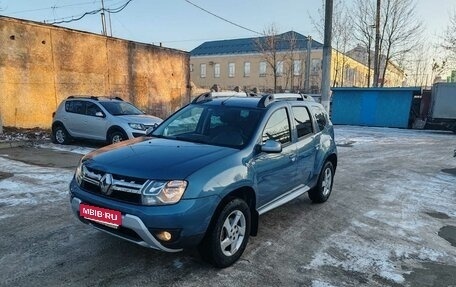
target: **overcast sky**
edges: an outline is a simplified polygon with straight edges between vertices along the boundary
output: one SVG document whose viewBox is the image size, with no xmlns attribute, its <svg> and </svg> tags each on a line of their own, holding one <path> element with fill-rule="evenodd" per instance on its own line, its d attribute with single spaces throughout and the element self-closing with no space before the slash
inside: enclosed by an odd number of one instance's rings
<svg viewBox="0 0 456 287">
<path fill-rule="evenodd" d="M 205 12 L 183 0 L 133 0 L 121 12 L 111 15 L 111 20 L 113 36 L 141 42 L 157 44 L 161 41 L 164 46 L 190 51 L 204 41 L 257 36 L 254 32 L 243 29 L 215 17 Z M 197 5 L 236 24 L 257 32 L 262 32 L 266 26 L 275 23 L 281 33 L 293 30 L 305 35 L 311 35 L 317 40 L 322 41 L 313 27 L 309 15 L 318 18 L 318 10 L 322 3 L 318 0 L 212 0 L 189 0 Z M 22 0 L 0 0 L 0 15 L 32 20 L 52 22 L 70 16 L 78 17 L 87 12 L 101 8 L 101 0 L 42 0 L 38 1 Z M 448 22 L 450 12 L 456 10 L 456 0 L 416 0 L 417 6 L 417 16 L 423 19 L 426 29 L 426 37 L 422 40 L 437 42 Z M 102 32 L 100 14 L 86 16 L 81 20 L 66 24 L 59 25 L 97 33 Z M 129 0 L 104 0 L 106 8 L 116 9 L 121 6 Z"/>
</svg>

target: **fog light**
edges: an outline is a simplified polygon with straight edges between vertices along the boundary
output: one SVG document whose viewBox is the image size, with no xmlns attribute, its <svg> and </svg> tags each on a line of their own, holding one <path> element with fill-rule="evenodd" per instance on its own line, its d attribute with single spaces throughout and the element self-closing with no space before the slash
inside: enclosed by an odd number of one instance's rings
<svg viewBox="0 0 456 287">
<path fill-rule="evenodd" d="M 172 238 L 172 236 L 170 232 L 166 231 L 161 231 L 157 233 L 156 232 L 157 237 L 162 241 L 170 241 Z"/>
</svg>

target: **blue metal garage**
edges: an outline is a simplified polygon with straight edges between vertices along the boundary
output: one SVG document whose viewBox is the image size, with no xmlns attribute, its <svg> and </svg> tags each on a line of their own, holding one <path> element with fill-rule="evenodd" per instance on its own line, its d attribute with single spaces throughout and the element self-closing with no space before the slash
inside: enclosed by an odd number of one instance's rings
<svg viewBox="0 0 456 287">
<path fill-rule="evenodd" d="M 421 95 L 421 88 L 417 87 L 411 88 L 332 88 L 332 122 L 335 124 L 385 127 L 408 128 L 411 108 L 414 95 Z"/>
</svg>

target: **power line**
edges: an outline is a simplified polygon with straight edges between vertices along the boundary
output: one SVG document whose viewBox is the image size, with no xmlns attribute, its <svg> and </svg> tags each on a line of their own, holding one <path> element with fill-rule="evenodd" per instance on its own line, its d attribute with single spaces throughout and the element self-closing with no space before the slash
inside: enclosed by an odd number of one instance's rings
<svg viewBox="0 0 456 287">
<path fill-rule="evenodd" d="M 90 4 L 94 4 L 94 1 L 90 1 L 92 2 L 86 2 L 78 3 L 63 5 L 59 6 L 55 5 L 51 7 L 45 8 L 39 8 L 35 9 L 23 10 L 10 12 L 7 14 L 11 15 L 24 13 L 41 11 L 48 10 L 53 10 L 61 8 L 71 7 L 78 6 L 82 6 Z M 115 1 L 113 0 L 105 0 L 108 1 Z"/>
<path fill-rule="evenodd" d="M 105 11 L 112 14 L 118 13 L 125 9 L 132 0 L 128 0 L 127 2 L 122 5 L 118 7 L 113 9 L 109 8 L 103 9 L 105 8 L 102 8 L 86 12 L 79 16 L 74 16 L 76 15 L 66 17 L 51 21 L 52 20 L 45 20 L 44 23 L 53 24 L 69 23 L 72 22 L 81 20 L 83 18 L 88 15 L 92 15 L 97 14 L 103 11 Z M 69 19 L 70 20 L 65 20 L 65 19 Z"/>
<path fill-rule="evenodd" d="M 264 34 L 253 30 L 246 27 L 233 22 L 227 19 L 217 15 L 195 4 L 188 0 L 183 0 L 186 2 L 203 11 L 211 15 L 224 21 L 240 28 L 254 33 L 260 35 L 264 35 Z"/>
</svg>

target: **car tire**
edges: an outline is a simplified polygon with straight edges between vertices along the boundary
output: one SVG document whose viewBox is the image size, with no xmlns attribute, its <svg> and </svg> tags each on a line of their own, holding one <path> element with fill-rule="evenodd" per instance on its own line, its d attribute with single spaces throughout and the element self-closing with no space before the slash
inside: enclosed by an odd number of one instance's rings
<svg viewBox="0 0 456 287">
<path fill-rule="evenodd" d="M 331 161 L 326 161 L 320 173 L 318 181 L 316 186 L 310 190 L 309 189 L 308 195 L 312 202 L 317 203 L 322 203 L 326 201 L 329 197 L 331 193 L 333 184 L 334 174 L 334 167 Z"/>
<path fill-rule="evenodd" d="M 111 144 L 117 143 L 124 140 L 128 139 L 128 138 L 124 132 L 119 130 L 115 130 L 111 132 L 110 132 L 108 136 L 108 143 Z"/>
<path fill-rule="evenodd" d="M 234 198 L 225 205 L 215 220 L 214 224 L 208 231 L 205 237 L 198 247 L 198 249 L 203 259 L 217 267 L 222 268 L 228 267 L 238 260 L 244 251 L 249 239 L 251 224 L 251 215 L 249 206 L 242 199 Z"/>
<path fill-rule="evenodd" d="M 63 125 L 59 124 L 54 127 L 52 131 L 52 139 L 54 143 L 65 145 L 69 143 L 71 140 L 71 138 L 69 134 Z"/>
</svg>

